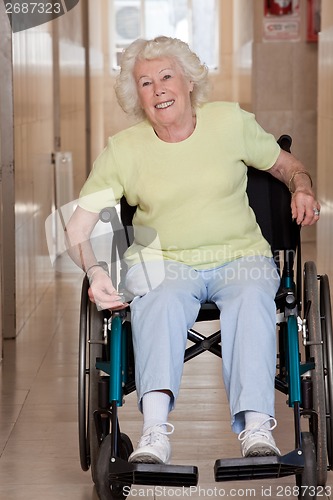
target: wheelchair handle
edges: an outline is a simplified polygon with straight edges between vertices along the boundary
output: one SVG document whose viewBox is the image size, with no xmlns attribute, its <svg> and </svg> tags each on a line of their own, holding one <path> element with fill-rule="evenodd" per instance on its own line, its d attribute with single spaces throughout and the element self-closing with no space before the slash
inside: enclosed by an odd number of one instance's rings
<svg viewBox="0 0 333 500">
<path fill-rule="evenodd" d="M 291 151 L 292 139 L 289 135 L 285 134 L 283 135 L 281 135 L 277 142 L 283 150 L 290 153 Z"/>
</svg>

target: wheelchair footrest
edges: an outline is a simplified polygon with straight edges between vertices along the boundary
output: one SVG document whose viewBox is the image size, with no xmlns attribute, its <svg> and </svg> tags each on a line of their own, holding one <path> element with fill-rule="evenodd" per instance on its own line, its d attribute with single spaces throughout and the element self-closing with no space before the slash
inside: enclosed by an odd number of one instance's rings
<svg viewBox="0 0 333 500">
<path fill-rule="evenodd" d="M 214 467 L 215 481 L 220 482 L 225 481 L 246 480 L 272 478 L 278 478 L 291 475 L 302 474 L 304 467 L 304 458 L 301 450 L 297 449 L 283 456 L 253 457 L 230 459 L 225 459 L 217 460 Z"/>
<path fill-rule="evenodd" d="M 198 481 L 198 468 L 195 466 L 171 465 L 159 464 L 150 464 L 128 463 L 127 461 L 117 458 L 113 462 L 111 461 L 109 469 L 109 479 L 110 483 L 117 482 L 124 484 L 159 485 L 175 487 L 182 486 L 188 487 L 197 485 Z"/>
</svg>

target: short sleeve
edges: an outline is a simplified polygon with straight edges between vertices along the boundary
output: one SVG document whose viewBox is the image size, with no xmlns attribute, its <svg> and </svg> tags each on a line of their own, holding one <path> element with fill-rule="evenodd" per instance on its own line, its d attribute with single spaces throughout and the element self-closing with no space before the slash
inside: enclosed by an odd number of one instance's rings
<svg viewBox="0 0 333 500">
<path fill-rule="evenodd" d="M 119 171 L 113 149 L 112 138 L 110 138 L 107 146 L 94 162 L 93 168 L 88 178 L 82 188 L 79 197 L 79 206 L 84 209 L 93 212 L 98 212 L 104 208 L 115 206 L 119 201 L 123 194 L 123 184 L 120 178 Z"/>
<path fill-rule="evenodd" d="M 280 147 L 272 134 L 265 131 L 256 120 L 254 114 L 245 111 L 240 108 L 243 130 L 244 152 L 243 161 L 249 166 L 262 170 L 266 170 L 272 167 L 276 161 L 280 153 Z"/>
</svg>

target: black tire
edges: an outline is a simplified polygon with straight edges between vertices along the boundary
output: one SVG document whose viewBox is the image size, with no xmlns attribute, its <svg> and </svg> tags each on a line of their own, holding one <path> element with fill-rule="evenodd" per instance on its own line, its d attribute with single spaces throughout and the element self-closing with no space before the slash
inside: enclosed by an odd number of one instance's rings
<svg viewBox="0 0 333 500">
<path fill-rule="evenodd" d="M 125 433 L 121 433 L 120 438 L 121 436 L 120 449 L 120 457 L 125 460 L 128 460 L 129 457 L 133 451 L 133 447 L 132 443 L 130 439 Z"/>
<path fill-rule="evenodd" d="M 299 490 L 298 498 L 304 500 L 313 500 L 317 498 L 316 492 L 317 488 L 317 476 L 316 449 L 313 435 L 309 432 L 302 432 L 302 447 L 304 459 L 304 469 L 303 474 L 297 477 L 297 483 Z"/>
<path fill-rule="evenodd" d="M 100 442 L 96 432 L 93 412 L 99 407 L 98 398 L 98 388 L 99 374 L 95 367 L 96 357 L 102 357 L 103 352 L 103 348 L 102 344 L 96 342 L 102 341 L 103 333 L 104 313 L 97 310 L 96 306 L 89 299 L 88 293 L 89 285 L 87 278 L 84 278 L 82 288 L 80 314 L 79 341 L 79 370 L 78 393 L 79 438 L 79 447 L 81 468 L 85 471 L 91 469 L 92 478 L 95 483 L 96 476 L 96 464 Z"/>
<path fill-rule="evenodd" d="M 86 472 L 90 466 L 90 452 L 88 435 L 87 400 L 87 370 L 86 365 L 87 351 L 88 329 L 87 323 L 88 321 L 88 309 L 89 303 L 88 292 L 89 284 L 87 279 L 85 278 L 82 285 L 80 311 L 79 338 L 79 357 L 78 390 L 78 417 L 79 439 L 79 450 L 81 469 Z"/>
<path fill-rule="evenodd" d="M 97 436 L 94 418 L 94 411 L 98 409 L 99 405 L 98 396 L 98 385 L 100 377 L 99 372 L 95 369 L 96 358 L 101 358 L 103 355 L 103 345 L 97 342 L 102 342 L 103 338 L 103 333 L 104 315 L 102 311 L 98 311 L 94 303 L 90 302 L 89 307 L 89 320 L 88 325 L 89 329 L 88 333 L 89 343 L 89 353 L 87 362 L 89 363 L 88 415 L 88 434 L 90 454 L 91 473 L 93 482 L 96 483 L 96 467 L 100 444 L 100 437 Z M 109 420 L 104 418 L 104 425 L 109 425 Z M 109 428 L 105 430 L 105 435 L 109 433 Z"/>
<path fill-rule="evenodd" d="M 125 500 L 129 493 L 131 485 L 118 483 L 118 482 L 110 484 L 108 477 L 109 469 L 109 465 L 111 454 L 111 434 L 109 434 L 103 441 L 100 447 L 96 471 L 96 477 L 97 481 L 95 483 L 97 492 L 100 500 Z M 133 449 L 132 443 L 126 434 L 120 433 L 119 454 L 120 458 L 127 460 Z"/>
<path fill-rule="evenodd" d="M 313 409 L 317 413 L 318 419 L 317 425 L 310 426 L 314 433 L 317 461 L 317 482 L 318 486 L 325 486 L 327 479 L 327 452 L 326 421 L 325 384 L 324 380 L 325 376 L 323 365 L 323 350 L 319 302 L 318 279 L 316 268 L 314 262 L 306 262 L 304 266 L 304 309 L 307 313 L 306 320 L 309 345 L 307 346 L 306 350 L 309 355 L 315 362 L 315 369 L 311 371 L 311 377 L 313 389 Z"/>
<path fill-rule="evenodd" d="M 324 359 L 325 385 L 327 425 L 327 450 L 329 469 L 332 470 L 333 464 L 333 393 L 333 340 L 332 317 L 330 291 L 329 280 L 327 275 L 322 275 L 320 278 L 320 307 L 321 325 L 323 341 Z"/>
</svg>

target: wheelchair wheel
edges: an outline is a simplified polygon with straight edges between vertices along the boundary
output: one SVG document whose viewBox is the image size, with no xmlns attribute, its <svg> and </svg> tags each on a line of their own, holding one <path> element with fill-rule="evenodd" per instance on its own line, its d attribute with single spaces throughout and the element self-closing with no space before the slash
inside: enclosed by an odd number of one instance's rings
<svg viewBox="0 0 333 500">
<path fill-rule="evenodd" d="M 98 311 L 95 305 L 90 301 L 89 308 L 89 330 L 88 334 L 89 340 L 89 353 L 87 362 L 89 362 L 88 409 L 88 436 L 90 452 L 90 462 L 92 479 L 95 484 L 96 480 L 96 467 L 100 444 L 102 437 L 97 435 L 94 417 L 94 411 L 99 408 L 99 401 L 98 397 L 99 393 L 98 389 L 98 385 L 100 378 L 99 372 L 95 369 L 96 358 L 101 358 L 103 355 L 103 346 L 101 343 L 103 336 L 104 315 L 102 311 Z M 109 431 L 109 419 L 103 419 L 103 435 L 106 436 Z"/>
<path fill-rule="evenodd" d="M 82 470 L 87 471 L 90 466 L 90 453 L 89 442 L 87 434 L 88 431 L 87 426 L 87 373 L 86 365 L 87 349 L 87 332 L 88 310 L 88 306 L 89 302 L 88 293 L 89 284 L 87 279 L 84 279 L 82 286 L 81 296 L 80 315 L 79 338 L 79 363 L 78 386 L 78 413 L 79 435 L 79 447 L 80 461 Z"/>
<path fill-rule="evenodd" d="M 102 356 L 103 345 L 99 343 L 102 339 L 104 317 L 103 312 L 97 311 L 95 304 L 91 303 L 88 296 L 89 283 L 85 278 L 82 288 L 80 318 L 79 364 L 79 443 L 81 467 L 85 472 L 91 467 L 92 480 L 95 482 L 96 472 L 96 464 L 99 447 L 99 438 L 96 433 L 93 411 L 97 409 L 99 405 L 98 398 L 98 388 L 99 374 L 95 367 L 96 358 Z"/>
<path fill-rule="evenodd" d="M 327 478 L 327 450 L 326 427 L 326 415 L 325 392 L 323 360 L 323 351 L 320 314 L 317 271 L 314 262 L 306 262 L 304 268 L 304 310 L 307 314 L 306 320 L 308 332 L 308 340 L 309 344 L 306 348 L 307 356 L 315 361 L 315 369 L 311 371 L 311 377 L 313 389 L 313 409 L 317 415 L 316 419 L 310 418 L 310 428 L 314 435 L 316 448 L 317 466 L 317 484 L 320 486 L 325 486 Z"/>
<path fill-rule="evenodd" d="M 329 468 L 332 471 L 333 463 L 333 417 L 332 413 L 333 409 L 333 344 L 332 317 L 329 281 L 327 275 L 322 275 L 320 278 L 320 309 L 321 323 L 323 342 L 324 361 L 325 383 L 327 426 L 327 449 Z"/>
<path fill-rule="evenodd" d="M 109 434 L 103 441 L 100 447 L 97 464 L 95 485 L 100 500 L 124 500 L 128 495 L 131 488 L 131 484 L 125 484 L 117 482 L 110 483 L 108 475 L 109 475 L 109 466 L 111 454 L 111 434 Z M 123 433 L 120 433 L 119 448 L 119 457 L 127 461 L 133 450 L 133 447 L 131 441 L 127 435 Z"/>
<path fill-rule="evenodd" d="M 316 449 L 312 433 L 308 432 L 302 432 L 302 446 L 304 458 L 304 469 L 303 474 L 297 477 L 297 484 L 299 491 L 298 498 L 305 500 L 314 500 L 316 497 L 317 480 L 316 463 Z"/>
</svg>

